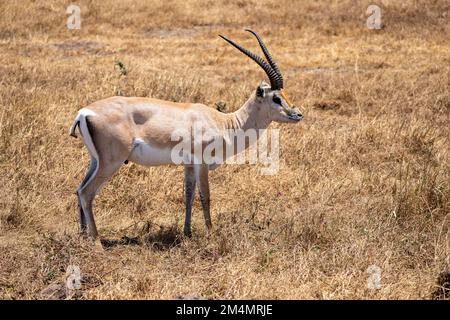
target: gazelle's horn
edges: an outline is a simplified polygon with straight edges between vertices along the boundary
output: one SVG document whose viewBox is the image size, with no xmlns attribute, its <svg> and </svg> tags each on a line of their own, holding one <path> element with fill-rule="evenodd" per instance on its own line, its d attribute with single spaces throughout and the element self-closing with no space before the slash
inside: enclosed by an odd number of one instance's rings
<svg viewBox="0 0 450 320">
<path fill-rule="evenodd" d="M 233 46 L 246 55 L 258 64 L 266 73 L 268 77 L 271 84 L 272 89 L 274 90 L 281 89 L 280 84 L 282 85 L 282 81 L 280 82 L 278 73 L 265 61 L 260 57 L 225 37 L 221 35 L 219 35 L 219 36 Z"/>
<path fill-rule="evenodd" d="M 257 33 L 249 29 L 244 29 L 247 31 L 253 34 L 256 38 L 266 58 L 270 65 L 277 74 L 277 89 L 279 89 L 283 88 L 283 78 L 281 72 L 276 63 L 272 57 L 269 51 L 260 37 Z"/>
</svg>

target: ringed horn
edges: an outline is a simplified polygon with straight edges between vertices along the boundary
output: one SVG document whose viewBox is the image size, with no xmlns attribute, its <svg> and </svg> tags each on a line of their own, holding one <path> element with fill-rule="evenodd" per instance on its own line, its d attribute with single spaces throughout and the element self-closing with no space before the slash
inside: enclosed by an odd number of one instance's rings
<svg viewBox="0 0 450 320">
<path fill-rule="evenodd" d="M 256 38 L 267 60 L 267 62 L 263 59 L 257 55 L 239 45 L 233 41 L 229 39 L 224 36 L 220 35 L 219 36 L 233 46 L 246 55 L 258 64 L 266 73 L 269 78 L 272 90 L 279 90 L 283 89 L 283 78 L 279 69 L 264 43 L 258 34 L 250 29 L 245 30 L 253 34 Z"/>
</svg>

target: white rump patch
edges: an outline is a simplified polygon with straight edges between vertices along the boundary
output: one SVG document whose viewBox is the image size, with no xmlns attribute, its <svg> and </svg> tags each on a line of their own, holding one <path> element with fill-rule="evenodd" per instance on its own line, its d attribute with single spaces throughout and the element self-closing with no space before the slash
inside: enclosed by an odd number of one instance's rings
<svg viewBox="0 0 450 320">
<path fill-rule="evenodd" d="M 83 117 L 90 116 L 95 116 L 96 114 L 95 112 L 87 108 L 83 108 L 79 110 L 78 115 L 79 116 L 85 116 Z"/>
<path fill-rule="evenodd" d="M 83 187 L 87 186 L 90 183 L 97 173 L 99 165 L 99 157 L 88 128 L 86 120 L 86 116 L 95 116 L 96 113 L 89 109 L 83 107 L 78 113 L 75 123 L 79 120 L 79 126 L 81 137 L 89 152 L 92 158 L 96 159 L 96 167 L 94 172 L 91 176 L 86 182 Z"/>
</svg>

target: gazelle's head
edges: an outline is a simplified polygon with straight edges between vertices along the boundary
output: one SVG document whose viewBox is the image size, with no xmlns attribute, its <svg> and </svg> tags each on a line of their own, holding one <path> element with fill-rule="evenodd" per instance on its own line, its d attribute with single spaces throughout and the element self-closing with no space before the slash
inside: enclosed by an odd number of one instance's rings
<svg viewBox="0 0 450 320">
<path fill-rule="evenodd" d="M 283 88 L 283 77 L 277 65 L 262 40 L 255 31 L 247 29 L 246 30 L 255 36 L 267 60 L 267 62 L 260 57 L 232 41 L 221 35 L 219 36 L 235 47 L 254 61 L 265 71 L 270 81 L 270 85 L 263 81 L 256 90 L 255 97 L 256 101 L 261 105 L 261 109 L 266 110 L 271 121 L 295 123 L 303 119 L 303 116 L 300 112 L 289 100 Z"/>
</svg>

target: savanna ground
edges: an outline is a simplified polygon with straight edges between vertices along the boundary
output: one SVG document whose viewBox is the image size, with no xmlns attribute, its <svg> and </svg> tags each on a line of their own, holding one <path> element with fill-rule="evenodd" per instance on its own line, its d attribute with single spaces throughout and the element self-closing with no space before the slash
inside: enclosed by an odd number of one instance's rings
<svg viewBox="0 0 450 320">
<path fill-rule="evenodd" d="M 379 299 L 448 298 L 450 251 L 450 39 L 450 4 L 447 0 L 423 1 L 270 1 L 242 0 L 212 1 L 81 1 L 81 30 L 68 30 L 66 25 L 68 1 L 1 1 L 0 11 L 0 299 L 66 298 L 99 299 L 200 297 L 205 298 L 334 299 L 353 298 Z M 274 176 L 261 176 L 257 165 L 223 166 L 211 173 L 213 233 L 207 237 L 198 199 L 195 203 L 192 239 L 181 237 L 184 216 L 182 167 L 143 168 L 130 163 L 122 168 L 95 200 L 95 214 L 104 249 L 79 236 L 75 189 L 84 176 L 90 158 L 81 141 L 68 136 L 68 129 L 78 109 L 94 101 L 114 95 L 155 97 L 177 101 L 201 102 L 228 112 L 238 109 L 265 76 L 255 64 L 216 36 L 221 32 L 259 54 L 255 38 L 242 30 L 247 26 L 261 33 L 284 73 L 287 93 L 304 111 L 305 119 L 300 125 L 270 125 L 280 129 L 280 171 Z M 69 265 L 80 266 L 82 281 L 81 290 L 65 290 L 66 270 Z M 371 3 L 381 6 L 383 29 L 368 30 L 366 8 Z M 368 288 L 371 266 L 381 269 L 380 289 Z"/>
</svg>

